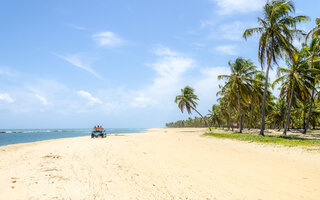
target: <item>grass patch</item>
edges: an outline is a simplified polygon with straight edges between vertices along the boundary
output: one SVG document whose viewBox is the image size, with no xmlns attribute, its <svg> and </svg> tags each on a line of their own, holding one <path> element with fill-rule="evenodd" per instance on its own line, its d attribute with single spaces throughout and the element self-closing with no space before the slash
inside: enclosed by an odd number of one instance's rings
<svg viewBox="0 0 320 200">
<path fill-rule="evenodd" d="M 229 139 L 252 142 L 264 143 L 281 145 L 289 147 L 295 147 L 297 146 L 308 147 L 308 150 L 320 150 L 320 140 L 316 139 L 311 139 L 301 138 L 297 136 L 281 136 L 267 135 L 264 137 L 252 134 L 244 133 L 205 133 L 204 136 L 210 136 L 218 138 Z"/>
</svg>

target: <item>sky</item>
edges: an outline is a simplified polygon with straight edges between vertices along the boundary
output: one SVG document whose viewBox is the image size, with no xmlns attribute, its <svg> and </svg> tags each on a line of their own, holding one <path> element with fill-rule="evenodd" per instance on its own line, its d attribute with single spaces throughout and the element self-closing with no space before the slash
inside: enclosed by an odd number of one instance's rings
<svg viewBox="0 0 320 200">
<path fill-rule="evenodd" d="M 187 113 L 182 114 L 174 102 L 175 96 L 180 94 L 180 89 L 187 85 L 193 87 L 199 98 L 198 110 L 205 115 L 217 100 L 218 85 L 222 83 L 216 79 L 219 74 L 229 74 L 228 61 L 232 61 L 241 56 L 251 60 L 260 67 L 257 57 L 257 36 L 251 38 L 246 41 L 241 37 L 245 29 L 258 26 L 256 17 L 262 17 L 263 0 L 163 0 L 159 1 L 141 0 L 134 1 L 124 0 L 113 1 L 109 0 L 33 0 L 27 1 L 12 0 L 0 2 L 0 24 L 1 28 L 0 47 L 0 128 L 87 128 L 99 124 L 109 128 L 138 128 L 165 127 L 164 123 L 189 118 Z M 308 31 L 314 26 L 320 4 L 319 0 L 295 0 L 296 15 L 308 15 L 312 21 L 300 25 L 299 28 Z M 276 77 L 275 69 L 271 74 L 271 80 Z M 298 47 L 300 41 L 294 41 Z"/>
</svg>

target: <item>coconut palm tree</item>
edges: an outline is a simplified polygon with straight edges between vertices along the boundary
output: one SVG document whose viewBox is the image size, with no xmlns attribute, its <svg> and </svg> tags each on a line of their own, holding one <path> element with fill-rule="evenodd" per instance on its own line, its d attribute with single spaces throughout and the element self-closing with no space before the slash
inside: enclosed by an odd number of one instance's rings
<svg viewBox="0 0 320 200">
<path fill-rule="evenodd" d="M 309 32 L 306 37 L 306 45 L 308 40 L 308 39 L 311 35 L 312 41 L 311 39 L 310 50 L 310 55 L 309 59 L 311 67 L 313 68 L 320 69 L 319 61 L 320 53 L 320 18 L 317 18 L 316 21 L 316 26 L 310 31 Z M 309 112 L 307 120 L 303 133 L 306 134 L 309 124 L 312 112 L 313 96 L 314 98 L 315 89 L 313 89 L 310 98 L 310 103 Z M 315 87 L 317 80 L 317 78 L 314 83 L 314 87 Z"/>
<path fill-rule="evenodd" d="M 209 117 L 210 121 L 210 122 L 209 126 L 211 127 L 214 125 L 212 124 L 218 125 L 220 124 L 220 120 L 222 119 L 219 119 L 220 105 L 214 104 L 213 103 L 212 110 L 208 110 L 209 114 L 207 116 Z"/>
<path fill-rule="evenodd" d="M 249 131 L 252 126 L 252 121 L 254 109 L 255 107 L 259 107 L 261 104 L 262 97 L 263 93 L 263 86 L 262 82 L 265 80 L 265 76 L 264 76 L 263 72 L 258 71 L 255 75 L 254 78 L 255 82 L 253 82 L 253 87 L 254 95 L 251 96 L 250 106 L 251 112 L 249 120 Z"/>
<path fill-rule="evenodd" d="M 254 75 L 257 73 L 256 68 L 256 67 L 252 62 L 252 61 L 239 57 L 233 62 L 229 61 L 229 65 L 231 70 L 231 74 L 229 75 L 219 75 L 218 78 L 219 80 L 223 79 L 226 80 L 226 84 L 229 88 L 231 93 L 235 95 L 237 97 L 238 111 L 238 119 L 240 127 L 240 128 L 239 132 L 242 133 L 243 125 L 241 110 L 241 102 L 244 101 L 248 104 L 250 100 L 249 101 L 250 95 L 251 95 L 253 90 L 252 85 L 252 83 L 258 81 L 253 79 Z"/>
<path fill-rule="evenodd" d="M 284 118 L 286 107 L 285 102 L 278 98 L 274 105 L 274 107 L 271 112 L 270 115 L 271 121 L 273 121 L 274 125 L 274 126 L 278 126 L 278 130 L 280 131 L 282 123 L 282 121 Z"/>
<path fill-rule="evenodd" d="M 219 87 L 221 90 L 217 92 L 216 96 L 223 96 L 217 100 L 225 112 L 224 114 L 227 115 L 227 124 L 228 130 L 229 130 L 231 126 L 232 130 L 233 131 L 232 113 L 231 115 L 232 110 L 236 107 L 236 99 L 234 95 L 232 95 L 232 92 L 229 81 L 228 83 L 227 81 L 226 84 L 222 86 L 223 85 L 219 85 Z"/>
<path fill-rule="evenodd" d="M 278 84 L 276 83 L 282 82 L 282 86 L 281 91 L 282 94 L 287 94 L 287 99 L 288 103 L 285 127 L 283 134 L 286 135 L 289 121 L 291 108 L 294 96 L 298 99 L 302 101 L 308 98 L 311 94 L 311 90 L 313 87 L 313 83 L 314 79 L 312 75 L 315 72 L 310 68 L 306 59 L 307 53 L 307 49 L 303 49 L 299 52 L 294 54 L 291 60 L 287 59 L 288 64 L 291 68 L 279 68 L 279 70 L 283 75 L 279 77 L 275 80 L 273 84 Z"/>
<path fill-rule="evenodd" d="M 293 54 L 295 47 L 291 44 L 295 36 L 302 36 L 302 31 L 296 29 L 297 23 L 310 20 L 305 16 L 299 16 L 293 17 L 288 14 L 295 12 L 295 6 L 291 0 L 274 0 L 270 1 L 267 1 L 263 9 L 263 18 L 258 17 L 258 21 L 261 26 L 245 30 L 243 37 L 246 39 L 254 34 L 260 34 L 259 46 L 258 55 L 261 66 L 263 68 L 266 62 L 267 66 L 265 75 L 266 77 L 264 87 L 264 91 L 262 105 L 261 129 L 259 135 L 264 136 L 265 123 L 266 101 L 267 91 L 268 85 L 269 71 L 272 67 L 273 64 L 277 64 L 277 60 L 285 54 L 289 57 Z"/>
<path fill-rule="evenodd" d="M 200 100 L 199 99 L 194 93 L 194 89 L 188 86 L 184 87 L 186 88 L 181 89 L 181 94 L 175 97 L 175 103 L 178 103 L 178 106 L 182 113 L 184 112 L 184 109 L 186 109 L 189 115 L 190 114 L 191 114 L 193 110 L 199 114 L 204 121 L 206 125 L 209 129 L 211 132 L 211 129 L 207 121 L 196 108 L 197 104 L 196 100 Z"/>
</svg>

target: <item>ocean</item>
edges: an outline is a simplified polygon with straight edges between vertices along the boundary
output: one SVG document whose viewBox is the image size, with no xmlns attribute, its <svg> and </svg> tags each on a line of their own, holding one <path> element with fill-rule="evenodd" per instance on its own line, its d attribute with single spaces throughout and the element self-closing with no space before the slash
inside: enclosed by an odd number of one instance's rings
<svg viewBox="0 0 320 200">
<path fill-rule="evenodd" d="M 0 129 L 0 146 L 2 146 L 11 144 L 26 143 L 46 140 L 63 138 L 67 138 L 83 136 L 89 136 L 91 133 L 92 129 Z M 147 130 L 145 129 L 138 129 L 112 128 L 108 128 L 110 129 L 105 129 L 107 134 L 130 133 L 139 133 L 144 132 Z"/>
</svg>

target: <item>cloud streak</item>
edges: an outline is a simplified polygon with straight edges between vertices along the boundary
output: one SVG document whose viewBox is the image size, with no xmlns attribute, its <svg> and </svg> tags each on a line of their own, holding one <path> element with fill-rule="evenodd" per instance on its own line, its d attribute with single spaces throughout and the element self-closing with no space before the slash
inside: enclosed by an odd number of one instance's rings
<svg viewBox="0 0 320 200">
<path fill-rule="evenodd" d="M 84 70 L 90 73 L 96 77 L 100 79 L 103 79 L 97 72 L 93 70 L 93 68 L 88 64 L 84 64 L 83 62 L 78 56 L 74 55 L 67 56 L 57 55 L 59 57 L 66 61 L 74 66 L 75 66 Z"/>
<path fill-rule="evenodd" d="M 92 96 L 92 94 L 86 91 L 81 90 L 77 92 L 78 95 L 87 100 L 88 100 L 88 105 L 104 104 L 103 103 L 99 98 L 97 98 Z"/>
<path fill-rule="evenodd" d="M 46 98 L 38 94 L 35 94 L 35 97 L 40 101 L 42 105 L 48 105 L 49 104 Z"/>
</svg>

